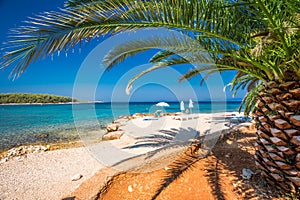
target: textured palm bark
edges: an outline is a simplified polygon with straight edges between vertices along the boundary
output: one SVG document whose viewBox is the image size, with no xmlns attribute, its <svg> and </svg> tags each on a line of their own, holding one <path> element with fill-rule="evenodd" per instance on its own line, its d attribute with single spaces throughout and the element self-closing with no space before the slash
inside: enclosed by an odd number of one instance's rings
<svg viewBox="0 0 300 200">
<path fill-rule="evenodd" d="M 300 81 L 292 81 L 281 83 L 271 81 L 263 87 L 258 96 L 257 106 L 254 113 L 257 124 L 257 130 L 258 139 L 256 145 L 256 152 L 255 157 L 257 166 L 261 171 L 262 175 L 266 178 L 267 182 L 286 191 L 299 194 L 300 188 Z"/>
</svg>

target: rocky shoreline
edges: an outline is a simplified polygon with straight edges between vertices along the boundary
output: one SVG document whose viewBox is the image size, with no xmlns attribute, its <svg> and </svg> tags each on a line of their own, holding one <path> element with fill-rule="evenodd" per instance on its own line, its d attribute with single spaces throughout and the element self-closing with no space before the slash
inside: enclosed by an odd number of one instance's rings
<svg viewBox="0 0 300 200">
<path fill-rule="evenodd" d="M 75 140 L 70 142 L 58 143 L 35 144 L 27 145 L 23 145 L 18 147 L 14 147 L 8 150 L 6 150 L 2 152 L 0 152 L 0 164 L 3 163 L 7 162 L 10 160 L 14 160 L 21 161 L 25 158 L 26 158 L 28 154 L 35 154 L 43 152 L 61 149 L 65 149 L 78 147 L 82 147 L 83 145 L 81 141 L 79 140 Z M 119 139 L 123 136 L 124 132 L 121 128 L 124 124 L 130 120 L 137 118 L 149 116 L 153 116 L 151 114 L 147 114 L 138 113 L 131 115 L 121 116 L 114 120 L 113 121 L 112 123 L 108 124 L 104 127 L 107 131 L 107 133 L 103 135 L 102 140 L 110 140 Z M 16 104 L 19 105 L 31 105 L 29 104 Z M 17 105 L 15 104 L 6 104 L 9 105 Z M 69 103 L 64 103 L 67 104 Z M 0 104 L 3 105 L 5 104 Z"/>
<path fill-rule="evenodd" d="M 122 130 L 122 126 L 124 126 L 128 121 L 139 118 L 150 117 L 155 117 L 154 114 L 148 113 L 135 113 L 135 114 L 123 116 L 121 116 L 114 120 L 112 123 L 108 124 L 107 123 L 106 130 L 107 132 L 103 135 L 102 139 L 105 140 L 112 140 L 119 139 L 123 136 L 125 132 Z M 165 116 L 177 116 L 183 114 L 179 112 L 177 113 L 165 113 L 160 117 Z"/>
<path fill-rule="evenodd" d="M 28 155 L 26 154 L 37 153 L 61 149 L 65 149 L 84 146 L 80 140 L 72 140 L 72 141 L 60 143 L 60 142 L 56 143 L 34 144 L 28 145 L 24 145 L 17 147 L 12 148 L 6 151 L 0 152 L 0 164 L 6 162 L 10 160 L 22 160 Z M 122 126 L 126 125 L 128 121 L 139 118 L 150 117 L 154 117 L 154 115 L 150 113 L 137 113 L 130 115 L 120 116 L 102 128 L 106 129 L 106 133 L 100 139 L 104 141 L 109 140 L 116 140 L 121 138 L 125 133 L 123 129 L 122 131 Z M 183 114 L 179 112 L 177 113 L 164 113 L 163 116 L 178 116 Z"/>
<path fill-rule="evenodd" d="M 12 159 L 21 160 L 25 158 L 28 154 L 33 153 L 37 153 L 54 150 L 60 149 L 64 149 L 84 146 L 80 140 L 74 140 L 65 142 L 38 144 L 24 145 L 17 147 L 12 148 L 6 151 L 0 152 L 0 164 Z M 154 115 L 150 113 L 136 113 L 131 115 L 119 116 L 119 117 L 103 127 L 103 129 L 106 129 L 106 133 L 96 142 L 102 141 L 110 140 L 116 140 L 121 138 L 125 133 L 121 126 L 126 125 L 129 121 L 137 118 L 154 117 Z M 183 113 L 178 112 L 176 113 L 164 113 L 163 116 L 179 116 Z"/>
<path fill-rule="evenodd" d="M 50 149 L 50 145 L 42 146 L 44 145 L 37 145 L 33 146 L 32 145 L 28 146 L 22 146 L 14 148 L 13 148 L 9 150 L 5 153 L 2 156 L 0 163 L 4 163 L 12 159 L 14 159 L 20 161 L 24 159 L 28 153 L 38 153 L 47 151 Z"/>
<path fill-rule="evenodd" d="M 67 143 L 47 143 L 42 145 L 40 144 L 24 145 L 17 147 L 12 148 L 8 150 L 6 150 L 0 153 L 0 164 L 7 162 L 11 160 L 16 160 L 21 161 L 25 158 L 26 158 L 28 154 L 38 154 L 44 152 L 62 149 L 67 149 L 79 147 L 83 147 L 83 145 L 81 141 L 71 141 Z"/>
</svg>

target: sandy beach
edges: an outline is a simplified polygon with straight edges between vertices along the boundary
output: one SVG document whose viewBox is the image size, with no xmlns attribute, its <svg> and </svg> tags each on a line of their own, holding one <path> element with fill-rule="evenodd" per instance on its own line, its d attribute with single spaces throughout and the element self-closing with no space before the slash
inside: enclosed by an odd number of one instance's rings
<svg viewBox="0 0 300 200">
<path fill-rule="evenodd" d="M 103 166 L 88 153 L 85 148 L 75 148 L 73 149 L 65 149 L 39 153 L 33 154 L 29 154 L 21 160 L 15 159 L 10 160 L 4 163 L 0 164 L 0 199 L 60 199 L 65 195 L 72 192 L 74 190 L 83 182 L 92 176 L 103 167 Z M 82 178 L 77 181 L 72 181 L 72 177 L 77 174 L 81 174 Z"/>
<path fill-rule="evenodd" d="M 17 159 L 10 159 L 0 164 L 0 199 L 60 199 L 69 195 L 88 179 L 107 166 L 112 166 L 117 171 L 125 171 L 130 169 L 147 171 L 162 168 L 174 159 L 174 156 L 179 155 L 188 147 L 196 136 L 199 135 L 215 135 L 215 142 L 219 135 L 229 130 L 228 121 L 224 121 L 225 116 L 233 114 L 233 113 L 219 113 L 215 114 L 196 114 L 183 116 L 175 118 L 174 116 L 167 116 L 156 119 L 142 117 L 123 122 L 120 127 L 124 134 L 120 139 L 101 142 L 84 147 L 41 152 L 37 153 L 30 153 Z M 150 170 L 148 164 L 158 160 L 162 161 L 157 165 L 153 166 L 152 164 Z M 214 143 L 206 143 L 206 147 L 209 149 L 213 147 Z M 79 180 L 74 181 L 74 178 Z"/>
</svg>

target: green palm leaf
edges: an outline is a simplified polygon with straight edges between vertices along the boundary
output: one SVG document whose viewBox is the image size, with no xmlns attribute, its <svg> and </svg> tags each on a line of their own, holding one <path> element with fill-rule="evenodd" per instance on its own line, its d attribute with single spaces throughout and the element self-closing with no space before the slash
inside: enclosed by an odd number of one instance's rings
<svg viewBox="0 0 300 200">
<path fill-rule="evenodd" d="M 100 35 L 110 34 L 126 30 L 132 30 L 137 28 L 154 27 L 163 27 L 172 28 L 184 31 L 191 31 L 209 37 L 222 39 L 237 45 L 244 41 L 244 33 L 237 31 L 229 31 L 230 27 L 224 25 L 231 21 L 235 21 L 241 17 L 242 12 L 231 11 L 229 8 L 224 7 L 223 3 L 216 1 L 209 2 L 205 1 L 192 1 L 174 0 L 152 1 L 122 1 L 112 0 L 105 3 L 89 1 L 84 1 L 82 6 L 69 7 L 61 10 L 61 12 L 48 12 L 31 19 L 27 22 L 28 26 L 17 28 L 9 41 L 6 50 L 2 58 L 2 68 L 17 62 L 13 72 L 16 76 L 20 75 L 28 66 L 32 62 L 38 59 L 58 51 L 67 50 L 80 42 L 84 39 L 88 41 Z M 83 3 L 78 1 L 69 1 L 69 4 L 76 5 Z M 217 21 L 215 16 L 222 16 L 223 20 Z M 225 32 L 231 33 L 225 37 Z M 20 49 L 24 51 L 15 51 Z M 224 29 L 218 28 L 219 27 L 224 27 Z M 220 9 L 223 5 L 224 9 Z"/>
<path fill-rule="evenodd" d="M 257 101 L 257 96 L 259 91 L 261 87 L 261 83 L 260 85 L 258 85 L 249 91 L 243 99 L 241 103 L 239 109 L 239 111 L 240 113 L 243 108 L 244 105 L 244 109 L 243 111 L 245 115 L 249 115 L 254 109 Z"/>
<path fill-rule="evenodd" d="M 163 50 L 158 52 L 148 61 L 151 62 L 159 62 L 175 54 L 174 53 L 174 52 L 169 51 L 165 50 Z"/>
<path fill-rule="evenodd" d="M 167 67 L 176 65 L 185 64 L 189 64 L 189 61 L 184 58 L 180 57 L 176 58 L 170 59 L 168 61 L 160 62 L 155 64 L 155 66 L 149 68 L 143 71 L 137 75 L 135 76 L 131 79 L 129 81 L 126 88 L 126 93 L 129 94 L 132 88 L 133 83 L 138 79 L 147 74 L 156 70 Z"/>
<path fill-rule="evenodd" d="M 207 62 L 211 63 L 212 61 L 208 56 L 206 50 L 202 48 L 199 44 L 187 36 L 171 34 L 172 35 L 160 36 L 155 36 L 142 39 L 133 40 L 119 45 L 108 52 L 104 58 L 102 63 L 106 64 L 107 69 L 111 68 L 118 63 L 123 62 L 126 58 L 151 49 L 163 49 L 164 51 L 173 52 L 167 56 L 176 54 L 184 57 L 189 58 L 190 62 L 194 61 L 198 63 L 207 63 Z M 156 60 L 152 60 L 153 63 Z"/>
</svg>

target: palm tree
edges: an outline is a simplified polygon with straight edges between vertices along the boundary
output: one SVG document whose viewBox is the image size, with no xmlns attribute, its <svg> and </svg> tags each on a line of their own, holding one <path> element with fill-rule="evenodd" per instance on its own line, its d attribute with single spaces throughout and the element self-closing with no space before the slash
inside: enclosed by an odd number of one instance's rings
<svg viewBox="0 0 300 200">
<path fill-rule="evenodd" d="M 269 183 L 288 191 L 298 193 L 300 185 L 300 76 L 299 50 L 300 0 L 287 1 L 275 0 L 214 1 L 200 0 L 109 0 L 105 1 L 97 0 L 67 0 L 65 8 L 58 12 L 48 12 L 30 19 L 29 25 L 14 30 L 13 35 L 7 43 L 6 53 L 2 56 L 2 67 L 15 66 L 11 74 L 18 77 L 28 66 L 32 62 L 55 52 L 66 51 L 84 40 L 88 41 L 100 35 L 110 35 L 122 31 L 153 27 L 164 27 L 179 31 L 189 36 L 208 52 L 216 64 L 199 67 L 188 72 L 181 78 L 189 78 L 200 73 L 207 72 L 205 77 L 217 72 L 235 70 L 239 73 L 232 82 L 233 88 L 248 87 L 250 91 L 245 99 L 250 109 L 255 106 L 253 113 L 257 123 L 256 163 L 262 174 Z M 142 47 L 134 41 L 129 41 L 128 49 L 116 48 L 107 55 L 105 62 L 109 68 L 135 54 L 156 47 L 158 41 L 154 39 Z M 187 64 L 187 59 L 183 56 L 176 56 L 172 49 L 159 51 L 151 60 L 156 66 L 143 73 L 176 64 Z M 188 48 L 182 41 L 178 43 L 175 38 L 172 42 L 183 49 Z"/>
</svg>

